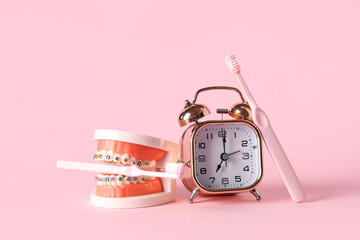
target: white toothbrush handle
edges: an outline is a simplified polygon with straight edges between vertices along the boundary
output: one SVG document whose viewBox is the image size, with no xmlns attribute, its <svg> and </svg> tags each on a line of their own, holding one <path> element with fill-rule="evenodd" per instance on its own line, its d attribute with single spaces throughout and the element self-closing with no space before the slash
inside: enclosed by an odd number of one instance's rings
<svg viewBox="0 0 360 240">
<path fill-rule="evenodd" d="M 108 165 L 91 163 L 78 162 L 64 161 L 58 160 L 57 163 L 57 168 L 73 170 L 79 170 L 84 171 L 97 172 L 111 174 L 119 174 L 126 175 L 130 172 L 125 168 L 124 168 L 117 166 Z"/>
<path fill-rule="evenodd" d="M 296 202 L 302 202 L 305 198 L 305 193 L 297 176 L 278 139 L 270 123 L 268 118 L 263 110 L 259 108 L 255 108 L 253 111 L 253 118 L 254 122 L 260 130 L 266 145 L 275 163 L 292 198 Z"/>
<path fill-rule="evenodd" d="M 175 174 L 164 172 L 149 171 L 145 171 L 140 169 L 135 165 L 126 167 L 122 166 L 116 166 L 101 164 L 91 163 L 77 162 L 65 161 L 57 160 L 57 168 L 73 170 L 77 170 L 95 172 L 110 174 L 118 174 L 130 176 L 141 176 L 141 175 L 158 177 L 165 178 L 170 178 L 174 179 L 181 178 L 181 174 Z"/>
<path fill-rule="evenodd" d="M 151 176 L 165 178 L 177 179 L 181 177 L 180 175 L 167 173 L 163 172 L 147 171 L 143 171 L 144 173 L 140 175 L 142 175 Z"/>
</svg>

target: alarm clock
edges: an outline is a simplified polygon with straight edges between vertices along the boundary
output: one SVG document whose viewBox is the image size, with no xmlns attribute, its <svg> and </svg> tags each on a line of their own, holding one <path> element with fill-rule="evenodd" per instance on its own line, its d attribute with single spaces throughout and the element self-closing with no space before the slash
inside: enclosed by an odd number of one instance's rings
<svg viewBox="0 0 360 240">
<path fill-rule="evenodd" d="M 191 124 L 184 132 L 180 141 L 180 160 L 185 163 L 184 174 L 182 181 L 184 185 L 191 193 L 188 202 L 192 203 L 196 196 L 233 195 L 245 192 L 249 192 L 256 197 L 257 200 L 262 200 L 256 189 L 262 179 L 263 173 L 262 146 L 261 134 L 258 128 L 252 120 L 252 113 L 249 105 L 244 99 L 240 91 L 236 88 L 224 86 L 214 86 L 200 89 L 196 92 L 193 102 L 186 100 L 184 109 L 179 116 L 178 120 L 180 127 Z M 211 120 L 200 122 L 200 119 L 210 114 L 209 108 L 203 104 L 196 103 L 197 98 L 200 93 L 211 90 L 228 90 L 237 92 L 240 96 L 241 102 L 235 104 L 229 109 L 217 109 L 217 113 L 222 114 L 228 114 L 234 119 L 226 120 Z"/>
</svg>

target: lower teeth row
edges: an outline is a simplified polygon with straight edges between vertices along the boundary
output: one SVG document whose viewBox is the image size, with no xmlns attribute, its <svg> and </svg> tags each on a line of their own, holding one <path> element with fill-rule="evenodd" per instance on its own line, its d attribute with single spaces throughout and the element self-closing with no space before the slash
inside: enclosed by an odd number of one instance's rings
<svg viewBox="0 0 360 240">
<path fill-rule="evenodd" d="M 129 185 L 131 183 L 135 184 L 138 183 L 144 183 L 148 180 L 154 180 L 155 178 L 156 177 L 141 176 L 129 177 L 131 176 L 113 175 L 107 175 L 97 174 L 97 176 L 95 178 L 97 182 L 98 185 L 116 185 L 121 186 L 125 184 L 125 185 Z"/>
</svg>

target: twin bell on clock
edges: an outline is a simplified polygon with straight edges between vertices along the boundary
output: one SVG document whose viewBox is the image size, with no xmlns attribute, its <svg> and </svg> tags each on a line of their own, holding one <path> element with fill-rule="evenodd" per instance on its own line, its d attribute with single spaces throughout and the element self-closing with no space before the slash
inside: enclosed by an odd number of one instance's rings
<svg viewBox="0 0 360 240">
<path fill-rule="evenodd" d="M 180 159 L 185 162 L 188 169 L 184 169 L 184 176 L 182 180 L 184 185 L 191 193 L 188 202 L 192 203 L 194 199 L 197 195 L 205 196 L 216 195 L 231 195 L 244 192 L 249 192 L 260 201 L 261 197 L 256 190 L 256 186 L 260 183 L 263 174 L 262 151 L 262 142 L 260 132 L 252 120 L 252 112 L 248 103 L 246 103 L 240 91 L 236 88 L 224 86 L 216 86 L 199 89 L 196 93 L 193 101 L 186 100 L 184 109 L 179 116 L 178 120 L 180 127 L 190 125 L 185 131 L 180 142 Z M 234 120 L 213 120 L 200 122 L 199 120 L 211 113 L 207 105 L 196 103 L 199 93 L 212 90 L 228 90 L 238 92 L 241 102 L 235 104 L 229 109 L 217 109 L 217 113 L 224 114 L 229 114 Z"/>
</svg>

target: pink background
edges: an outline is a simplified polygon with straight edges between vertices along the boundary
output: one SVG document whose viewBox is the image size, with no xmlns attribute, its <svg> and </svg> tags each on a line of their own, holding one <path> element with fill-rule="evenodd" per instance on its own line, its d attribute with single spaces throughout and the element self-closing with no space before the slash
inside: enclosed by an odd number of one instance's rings
<svg viewBox="0 0 360 240">
<path fill-rule="evenodd" d="M 360 239 L 359 221 L 360 207 L 360 178 L 359 129 L 360 5 L 358 1 L 224 1 L 217 3 L 205 1 L 0 1 L 0 61 L 1 113 L 0 128 L 2 171 L 0 208 L 1 214 L 0 239 L 59 239 L 78 238 L 101 239 L 178 239 L 195 238 L 217 239 L 224 237 L 243 239 Z M 214 85 L 238 86 L 224 62 L 224 56 L 229 53 L 236 53 L 242 68 L 242 73 L 258 103 L 265 109 L 304 186 L 308 196 L 306 202 L 299 204 L 292 202 L 269 155 L 265 152 L 265 176 L 258 190 L 264 199 L 257 203 L 250 194 L 221 198 L 198 198 L 193 206 L 185 202 L 189 194 L 179 182 L 176 202 L 152 208 L 124 210 L 106 209 L 90 206 L 89 192 L 95 185 L 93 173 L 67 171 L 56 169 L 56 160 L 89 161 L 95 150 L 95 144 L 92 139 L 95 128 L 104 128 L 131 131 L 159 137 L 178 142 L 183 130 L 178 127 L 177 118 L 185 99 L 191 98 L 198 88 Z M 198 102 L 206 103 L 214 112 L 216 107 L 228 108 L 238 100 L 235 94 L 215 92 L 201 95 Z"/>
</svg>

